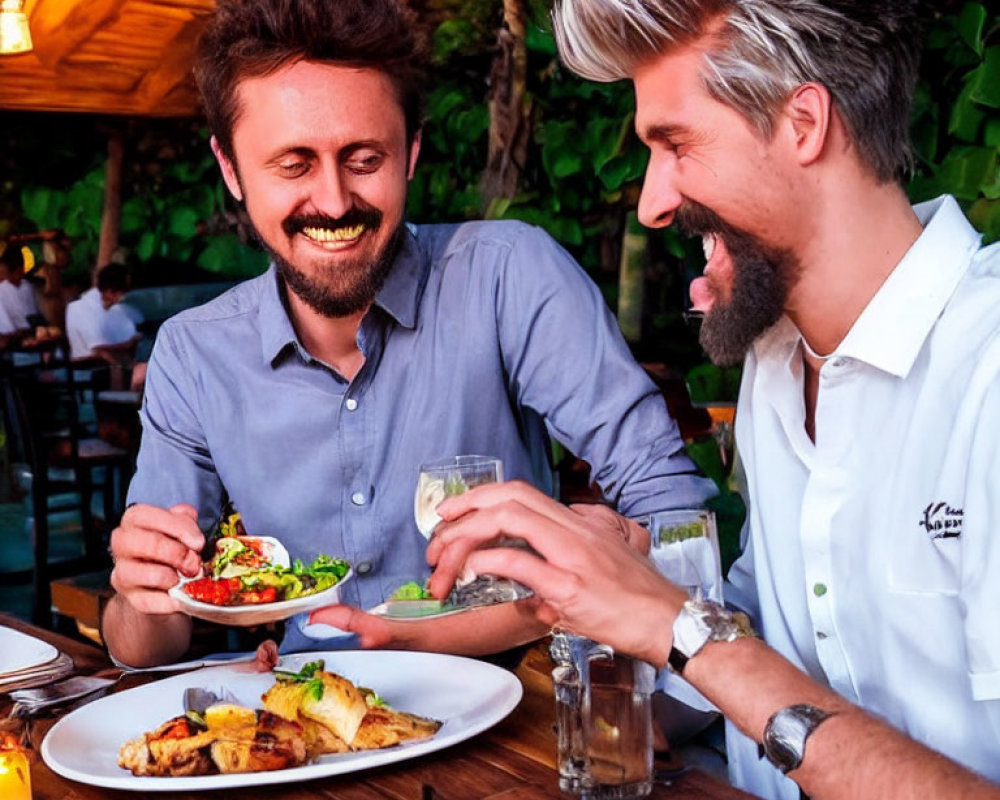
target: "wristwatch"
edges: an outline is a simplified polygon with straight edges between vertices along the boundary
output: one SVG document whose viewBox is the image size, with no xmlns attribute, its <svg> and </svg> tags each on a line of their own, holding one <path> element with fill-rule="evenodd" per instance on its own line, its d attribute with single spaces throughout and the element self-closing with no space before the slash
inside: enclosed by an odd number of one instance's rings
<svg viewBox="0 0 1000 800">
<path fill-rule="evenodd" d="M 765 726 L 761 748 L 763 755 L 784 774 L 799 767 L 804 757 L 806 742 L 811 733 L 824 721 L 835 714 L 807 704 L 796 704 L 779 710 L 772 715 Z"/>
<path fill-rule="evenodd" d="M 682 674 L 687 662 L 693 657 L 710 641 L 723 641 L 730 642 L 743 637 L 755 636 L 748 618 L 744 613 L 730 611 L 720 604 L 710 600 L 694 599 L 685 602 L 673 625 L 673 640 L 667 663 L 677 674 Z"/>
</svg>

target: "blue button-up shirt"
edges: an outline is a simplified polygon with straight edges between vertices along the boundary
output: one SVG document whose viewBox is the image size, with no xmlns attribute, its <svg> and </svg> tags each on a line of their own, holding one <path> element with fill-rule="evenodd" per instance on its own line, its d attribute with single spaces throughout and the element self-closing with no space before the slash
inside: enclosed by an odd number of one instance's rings
<svg viewBox="0 0 1000 800">
<path fill-rule="evenodd" d="M 514 221 L 408 228 L 400 254 L 356 337 L 366 362 L 351 382 L 308 354 L 295 334 L 274 268 L 204 305 L 178 314 L 161 327 L 149 365 L 142 413 L 143 439 L 128 501 L 164 506 L 187 502 L 198 508 L 204 531 L 217 519 L 226 491 L 252 534 L 278 537 L 294 557 L 310 560 L 320 553 L 343 557 L 355 565 L 356 577 L 344 587 L 342 601 L 365 608 L 379 604 L 402 583 L 426 577 L 425 542 L 413 520 L 413 497 L 420 463 L 462 453 L 501 456 L 507 478 L 523 479 L 551 492 L 550 435 L 592 465 L 592 478 L 625 515 L 639 515 L 663 508 L 699 505 L 712 490 L 695 472 L 659 392 L 632 358 L 599 291 L 568 254 L 540 230 Z"/>
</svg>

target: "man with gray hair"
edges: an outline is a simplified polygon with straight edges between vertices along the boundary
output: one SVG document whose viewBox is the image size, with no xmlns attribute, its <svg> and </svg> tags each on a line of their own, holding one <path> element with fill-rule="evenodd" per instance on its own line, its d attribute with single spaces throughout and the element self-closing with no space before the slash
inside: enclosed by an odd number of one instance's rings
<svg viewBox="0 0 1000 800">
<path fill-rule="evenodd" d="M 911 207 L 898 179 L 911 162 L 907 131 L 920 39 L 913 3 L 896 0 L 560 0 L 554 13 L 559 50 L 570 68 L 597 81 L 632 80 L 636 94 L 636 132 L 651 150 L 638 216 L 650 228 L 677 224 L 704 239 L 707 267 L 690 289 L 694 306 L 705 313 L 701 342 L 714 361 L 745 364 L 735 434 L 747 477 L 748 518 L 744 552 L 730 572 L 726 598 L 747 612 L 771 649 L 743 636 L 730 610 L 703 601 L 685 602 L 674 586 L 635 574 L 615 589 L 591 578 L 595 564 L 612 577 L 630 569 L 618 543 L 582 535 L 587 524 L 518 486 L 476 492 L 439 510 L 445 520 L 429 555 L 439 564 L 433 588 L 440 593 L 467 556 L 474 571 L 507 574 L 534 587 L 542 599 L 539 617 L 661 664 L 668 662 L 727 715 L 730 771 L 734 783 L 764 797 L 796 800 L 802 788 L 821 797 L 997 796 L 986 783 L 893 731 L 892 727 L 993 781 L 1000 781 L 1000 580 L 1000 551 L 993 527 L 1000 516 L 1000 314 L 1000 244 L 985 248 L 951 196 Z M 494 518 L 507 535 L 524 535 L 547 562 L 523 553 L 472 552 L 471 546 L 496 534 Z M 468 513 L 487 507 L 504 507 L 502 514 Z"/>
</svg>

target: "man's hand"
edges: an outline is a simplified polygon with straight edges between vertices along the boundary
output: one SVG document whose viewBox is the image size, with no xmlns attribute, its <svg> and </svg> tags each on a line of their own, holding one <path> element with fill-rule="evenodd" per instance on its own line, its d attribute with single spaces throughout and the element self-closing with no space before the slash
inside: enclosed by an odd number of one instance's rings
<svg viewBox="0 0 1000 800">
<path fill-rule="evenodd" d="M 652 564 L 628 542 L 635 537 L 639 546 L 648 550 L 648 537 L 641 536 L 631 525 L 621 526 L 613 512 L 590 506 L 567 508 L 522 482 L 483 485 L 443 502 L 437 510 L 442 519 L 427 550 L 428 561 L 436 566 L 429 588 L 436 597 L 445 597 L 464 564 L 478 574 L 495 574 L 514 579 L 534 589 L 537 597 L 536 615 L 539 620 L 599 640 L 619 650 L 659 665 L 665 663 L 671 639 L 670 624 L 688 595 L 665 580 Z M 504 547 L 478 549 L 500 535 L 525 539 L 539 555 L 524 550 Z"/>
<path fill-rule="evenodd" d="M 206 541 L 197 524 L 197 511 L 190 505 L 182 504 L 168 509 L 138 504 L 127 509 L 120 524 L 111 535 L 111 552 L 115 565 L 111 575 L 111 585 L 136 611 L 146 614 L 169 614 L 179 611 L 179 606 L 166 592 L 178 582 L 178 572 L 189 577 L 197 575 L 201 568 L 200 553 Z"/>
<path fill-rule="evenodd" d="M 601 504 L 573 504 L 568 508 L 584 517 L 595 526 L 605 525 L 609 536 L 618 536 L 623 539 L 638 552 L 644 555 L 648 555 L 651 545 L 651 537 L 647 529 L 632 520 L 622 516 L 609 507 Z"/>
<path fill-rule="evenodd" d="M 371 614 L 347 605 L 335 605 L 318 609 L 311 614 L 308 622 L 327 624 L 357 635 L 362 648 L 412 650 L 479 656 L 496 653 L 540 638 L 545 632 L 528 608 L 531 600 L 473 609 L 463 613 L 434 618 L 407 620 L 394 620 Z"/>
<path fill-rule="evenodd" d="M 363 611 L 350 605 L 339 604 L 319 608 L 309 616 L 309 624 L 324 624 L 358 635 L 360 646 L 364 649 L 378 649 L 390 646 L 400 648 L 399 643 L 394 641 L 392 628 L 396 626 L 381 617 Z"/>
</svg>

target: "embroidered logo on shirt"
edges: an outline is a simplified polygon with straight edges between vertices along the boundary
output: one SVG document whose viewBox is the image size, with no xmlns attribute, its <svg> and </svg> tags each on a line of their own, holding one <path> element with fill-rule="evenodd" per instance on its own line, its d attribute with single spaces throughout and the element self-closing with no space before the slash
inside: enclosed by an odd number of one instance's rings
<svg viewBox="0 0 1000 800">
<path fill-rule="evenodd" d="M 944 502 L 936 502 L 928 505 L 923 512 L 923 517 L 919 523 L 930 534 L 932 539 L 955 538 L 961 536 L 964 511 L 950 506 Z"/>
</svg>

